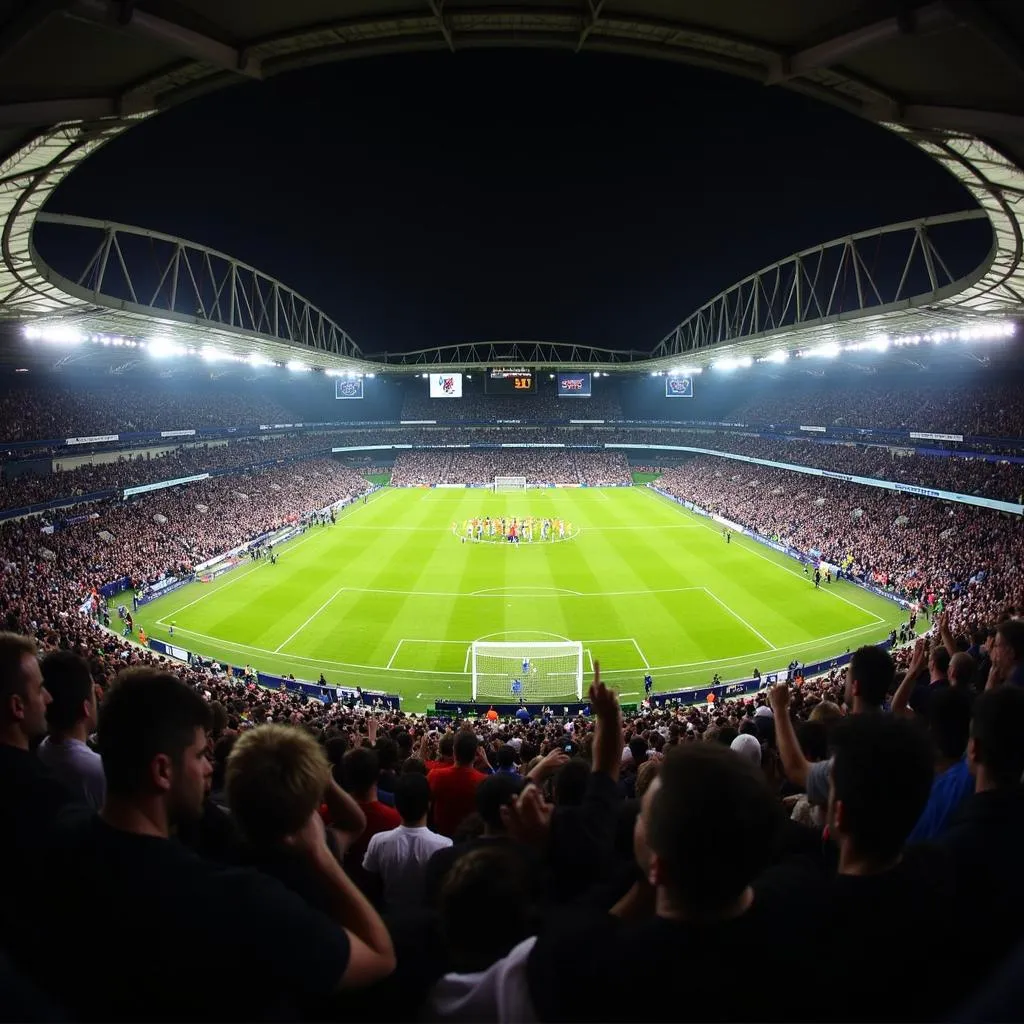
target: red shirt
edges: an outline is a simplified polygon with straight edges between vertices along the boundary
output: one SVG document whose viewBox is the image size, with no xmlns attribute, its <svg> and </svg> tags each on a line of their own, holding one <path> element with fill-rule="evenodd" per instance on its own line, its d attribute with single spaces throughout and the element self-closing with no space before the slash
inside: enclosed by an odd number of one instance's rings
<svg viewBox="0 0 1024 1024">
<path fill-rule="evenodd" d="M 346 872 L 363 892 L 367 892 L 368 875 L 362 867 L 363 858 L 372 836 L 380 832 L 389 831 L 401 825 L 401 818 L 396 810 L 375 799 L 369 802 L 358 802 L 366 818 L 366 826 L 364 832 L 352 844 L 346 852 L 343 861 L 343 866 Z"/>
<path fill-rule="evenodd" d="M 453 765 L 432 770 L 427 777 L 434 802 L 433 812 L 435 830 L 442 835 L 453 837 L 458 826 L 465 818 L 476 811 L 475 789 L 488 776 L 470 766 Z"/>
</svg>

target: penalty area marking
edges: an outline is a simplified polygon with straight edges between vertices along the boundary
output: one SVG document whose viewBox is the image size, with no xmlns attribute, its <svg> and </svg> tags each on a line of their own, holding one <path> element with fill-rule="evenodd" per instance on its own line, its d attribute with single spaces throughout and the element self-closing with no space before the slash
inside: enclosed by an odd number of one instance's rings
<svg viewBox="0 0 1024 1024">
<path fill-rule="evenodd" d="M 756 636 L 773 651 L 778 650 L 777 646 L 773 644 L 759 631 L 754 627 L 745 619 L 737 613 L 727 604 L 715 595 L 708 587 L 704 588 L 705 593 Z"/>
<path fill-rule="evenodd" d="M 638 655 L 643 663 L 645 669 L 649 669 L 650 665 L 641 648 L 635 638 L 629 638 L 636 649 Z"/>
<path fill-rule="evenodd" d="M 712 665 L 733 665 L 767 653 L 763 651 L 754 651 L 728 657 L 650 667 L 651 672 L 658 672 L 697 668 Z M 293 654 L 278 654 L 285 661 L 314 665 L 373 672 L 385 672 L 383 666 L 344 662 Z M 799 652 L 813 646 L 835 639 L 861 634 L 874 628 L 876 624 L 872 623 L 823 637 L 819 637 L 777 648 L 775 653 L 788 652 Z M 176 627 L 176 632 L 207 640 L 225 647 L 252 653 L 274 655 L 278 653 L 272 650 L 225 639 L 182 627 Z M 459 676 L 458 672 L 416 669 L 392 669 L 393 673 L 403 673 L 399 678 L 413 678 L 425 675 L 434 676 Z M 637 672 L 636 668 L 635 669 L 604 670 L 603 675 L 609 676 Z M 466 641 L 443 641 L 435 640 L 430 643 L 466 643 Z M 608 640 L 583 641 L 583 643 L 608 643 Z M 631 638 L 624 638 L 628 643 Z"/>
<path fill-rule="evenodd" d="M 274 649 L 273 653 L 277 654 L 296 636 L 301 632 L 347 588 L 342 587 L 337 590 L 292 633 L 276 648 Z"/>
</svg>

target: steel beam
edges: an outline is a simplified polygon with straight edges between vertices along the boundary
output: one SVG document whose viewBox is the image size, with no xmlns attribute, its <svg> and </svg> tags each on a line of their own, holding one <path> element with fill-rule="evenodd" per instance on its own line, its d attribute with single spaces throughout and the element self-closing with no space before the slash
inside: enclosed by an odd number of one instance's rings
<svg viewBox="0 0 1024 1024">
<path fill-rule="evenodd" d="M 597 24 L 606 0 L 597 0 L 596 4 L 593 0 L 586 0 L 589 11 L 589 13 L 585 16 L 579 39 L 575 48 L 575 52 L 580 52 L 587 38 Z"/>
<path fill-rule="evenodd" d="M 450 29 L 447 24 L 443 14 L 443 10 L 444 0 L 428 0 L 430 8 L 437 22 L 443 37 L 450 51 L 454 54 L 455 48 L 453 38 Z"/>
<path fill-rule="evenodd" d="M 124 31 L 148 38 L 167 47 L 175 53 L 207 65 L 226 70 L 251 78 L 262 78 L 261 63 L 243 49 L 239 49 L 183 26 L 138 9 L 133 3 L 122 0 L 76 0 L 69 11 L 74 16 L 120 31 Z"/>
<path fill-rule="evenodd" d="M 859 27 L 786 56 L 768 73 L 766 84 L 779 84 L 818 69 L 831 67 L 879 44 L 906 34 L 918 33 L 948 26 L 956 21 L 945 3 L 937 1 L 920 8 L 909 8 L 894 16 L 867 23 Z"/>
</svg>

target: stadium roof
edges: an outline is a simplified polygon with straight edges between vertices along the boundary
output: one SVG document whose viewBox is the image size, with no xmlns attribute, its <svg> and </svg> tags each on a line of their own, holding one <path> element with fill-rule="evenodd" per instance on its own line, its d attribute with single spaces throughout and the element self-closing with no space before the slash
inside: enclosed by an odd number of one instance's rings
<svg viewBox="0 0 1024 1024">
<path fill-rule="evenodd" d="M 858 256 L 858 239 L 841 239 L 780 262 L 728 290 L 683 322 L 644 359 L 636 352 L 609 353 L 578 346 L 495 344 L 386 357 L 389 369 L 453 366 L 506 361 L 667 369 L 716 357 L 915 330 L 925 320 L 938 326 L 1024 311 L 1024 7 L 1018 0 L 927 0 L 865 3 L 852 0 L 774 0 L 769 4 L 714 0 L 523 0 L 514 5 L 481 0 L 43 0 L 0 1 L 0 317 L 73 319 L 85 329 L 140 334 L 181 330 L 197 342 L 274 358 L 306 358 L 326 367 L 356 370 L 380 369 L 336 324 L 286 287 L 223 255 L 161 235 L 169 251 L 163 293 L 136 294 L 126 250 L 145 229 L 83 221 L 66 227 L 97 232 L 97 256 L 78 281 L 70 281 L 49 268 L 31 244 L 35 218 L 55 185 L 97 146 L 162 109 L 209 91 L 319 63 L 387 53 L 507 46 L 610 52 L 690 63 L 742 76 L 770 87 L 792 88 L 882 124 L 925 151 L 963 181 L 992 225 L 993 243 L 981 266 L 961 279 L 946 275 L 934 220 L 859 237 L 907 237 L 907 271 L 896 292 L 879 286 Z M 836 288 L 816 290 L 815 260 L 856 283 L 857 302 L 834 305 Z M 913 259 L 924 261 L 924 290 L 910 289 Z M 120 270 L 129 283 L 113 289 L 104 275 Z"/>
</svg>

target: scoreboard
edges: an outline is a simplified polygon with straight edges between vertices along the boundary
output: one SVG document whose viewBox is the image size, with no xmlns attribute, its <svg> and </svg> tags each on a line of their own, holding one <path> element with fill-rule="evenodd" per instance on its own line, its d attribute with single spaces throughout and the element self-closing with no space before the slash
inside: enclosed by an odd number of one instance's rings
<svg viewBox="0 0 1024 1024">
<path fill-rule="evenodd" d="M 487 371 L 485 379 L 485 393 L 489 395 L 502 396 L 508 396 L 531 395 L 536 393 L 536 379 L 532 370 L 524 369 L 505 369 L 495 368 Z"/>
</svg>

